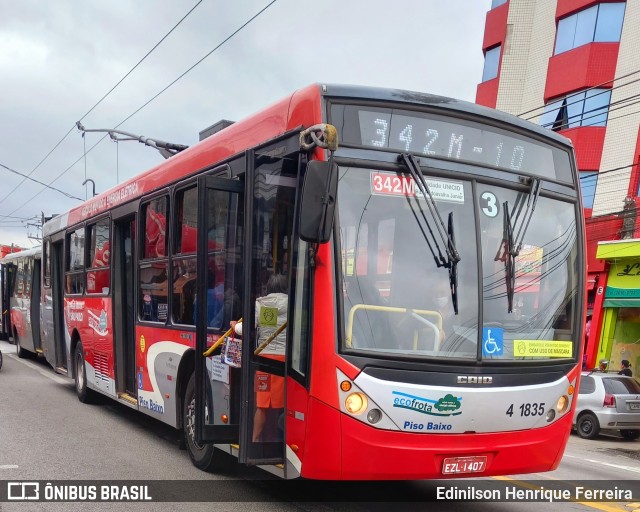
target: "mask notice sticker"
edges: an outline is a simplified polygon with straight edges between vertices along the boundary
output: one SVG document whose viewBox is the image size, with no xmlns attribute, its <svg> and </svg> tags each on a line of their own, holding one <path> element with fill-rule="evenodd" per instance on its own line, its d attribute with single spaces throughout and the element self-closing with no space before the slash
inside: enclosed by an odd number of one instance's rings
<svg viewBox="0 0 640 512">
<path fill-rule="evenodd" d="M 514 340 L 514 357 L 533 357 L 556 358 L 569 358 L 573 356 L 573 342 L 569 341 L 537 340 Z"/>
</svg>

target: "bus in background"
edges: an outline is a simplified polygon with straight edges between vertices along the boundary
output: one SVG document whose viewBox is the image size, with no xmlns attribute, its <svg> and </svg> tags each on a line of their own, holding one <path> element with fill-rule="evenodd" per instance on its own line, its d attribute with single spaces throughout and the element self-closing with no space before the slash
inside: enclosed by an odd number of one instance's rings
<svg viewBox="0 0 640 512">
<path fill-rule="evenodd" d="M 228 127 L 153 168 L 44 224 L 43 331 L 48 344 L 55 347 L 55 369 L 74 378 L 79 400 L 91 401 L 97 392 L 182 430 L 192 462 L 205 471 L 218 467 L 221 450 L 285 478 L 336 479 L 412 479 L 532 473 L 554 469 L 560 462 L 571 428 L 580 367 L 585 264 L 580 188 L 572 147 L 566 138 L 509 115 L 453 99 L 408 91 L 314 84 L 298 91 L 262 111 Z M 242 330 L 228 326 L 241 320 Z"/>
<path fill-rule="evenodd" d="M 3 305 L 8 303 L 8 298 L 4 297 L 5 289 L 3 285 L 4 275 L 2 271 L 2 267 L 0 267 L 0 340 L 9 340 L 8 328 L 6 328 L 2 325 L 9 325 L 9 320 L 4 317 L 9 314 L 9 309 Z M 13 244 L 9 245 L 0 244 L 0 261 L 9 254 L 21 251 L 23 249 Z"/>
<path fill-rule="evenodd" d="M 1 330 L 2 338 L 11 341 L 16 345 L 17 355 L 24 358 L 29 353 L 43 353 L 40 331 L 41 248 L 39 247 L 9 254 L 0 260 L 0 293 L 2 309 L 2 317 Z"/>
</svg>

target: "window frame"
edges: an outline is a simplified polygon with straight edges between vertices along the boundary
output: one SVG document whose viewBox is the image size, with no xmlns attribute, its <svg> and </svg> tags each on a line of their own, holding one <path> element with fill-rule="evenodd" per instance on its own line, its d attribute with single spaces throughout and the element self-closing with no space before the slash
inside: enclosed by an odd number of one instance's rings
<svg viewBox="0 0 640 512">
<path fill-rule="evenodd" d="M 500 44 L 486 50 L 484 56 L 484 61 L 482 78 L 481 83 L 483 83 L 494 79 L 499 76 L 501 60 L 502 52 L 502 45 Z M 492 69 L 487 67 L 488 57 L 490 54 L 492 59 L 495 54 L 497 50 L 497 56 L 495 66 L 495 75 L 488 77 L 487 74 L 488 69 Z M 492 65 L 494 64 L 491 62 L 489 63 Z"/>
<path fill-rule="evenodd" d="M 44 242 L 43 247 L 43 257 L 42 255 L 43 263 L 43 277 L 44 287 L 49 288 L 51 287 L 51 242 L 49 239 Z"/>
<path fill-rule="evenodd" d="M 611 42 L 620 42 L 626 9 L 626 2 L 600 2 L 587 7 L 562 18 L 557 21 L 556 32 L 556 36 L 553 55 L 558 55 L 590 43 Z M 613 20 L 618 24 L 614 27 L 618 30 L 617 38 L 607 37 L 611 32 L 603 32 L 604 28 L 599 31 L 599 27 L 609 27 L 616 8 L 620 8 L 620 4 L 623 6 L 620 19 Z M 586 36 L 590 30 L 591 36 L 586 38 L 582 37 L 576 43 L 576 38 L 579 34 L 579 30 L 583 31 Z M 604 6 L 604 8 L 613 11 L 607 15 L 601 14 L 600 8 Z M 587 18 L 590 12 L 596 12 L 592 21 Z M 584 25 L 581 30 L 579 25 L 582 20 Z M 558 47 L 558 41 L 562 41 L 562 45 Z M 601 40 L 598 33 L 604 34 Z"/>
<path fill-rule="evenodd" d="M 137 259 L 137 291 L 138 295 L 137 304 L 137 320 L 140 322 L 149 323 L 155 325 L 167 325 L 171 318 L 169 292 L 171 283 L 170 274 L 170 259 L 169 255 L 171 246 L 171 231 L 170 227 L 172 210 L 171 198 L 172 194 L 170 188 L 165 188 L 152 195 L 149 196 L 140 201 L 138 213 L 138 254 L 141 255 Z M 165 299 L 166 309 L 166 318 L 162 319 L 154 320 L 144 318 L 144 305 L 143 305 L 145 294 L 142 290 L 142 284 L 143 268 L 153 267 L 158 264 L 164 264 L 166 276 L 166 288 L 167 294 Z M 165 237 L 164 250 L 165 254 L 161 256 L 148 257 L 146 253 L 146 234 L 147 224 L 146 220 L 147 212 L 146 208 L 152 203 L 163 198 L 166 200 L 165 211 Z"/>
<path fill-rule="evenodd" d="M 86 224 L 85 231 L 85 242 L 88 241 L 85 245 L 86 249 L 85 272 L 85 294 L 93 296 L 109 296 L 112 290 L 111 276 L 112 254 L 111 256 L 112 238 L 111 220 L 109 216 L 105 216 L 100 218 L 94 219 L 89 223 Z M 108 232 L 107 242 L 109 245 L 109 262 L 107 266 L 93 266 L 93 262 L 95 258 L 95 254 L 91 254 L 94 250 L 92 236 L 94 235 L 96 226 L 106 221 Z M 89 274 L 108 274 L 108 290 L 106 294 L 102 290 L 90 292 L 88 288 Z"/>
<path fill-rule="evenodd" d="M 169 317 L 171 325 L 183 328 L 196 329 L 195 319 L 190 323 L 184 323 L 175 318 L 176 313 L 174 305 L 174 298 L 175 292 L 174 287 L 177 280 L 174 274 L 174 264 L 185 261 L 193 260 L 194 272 L 197 277 L 197 240 L 198 218 L 198 189 L 196 180 L 189 180 L 175 187 L 172 191 L 171 198 L 171 207 L 170 211 L 172 235 L 169 250 L 170 255 L 169 268 L 169 276 L 168 290 L 171 295 L 169 302 Z M 196 248 L 192 251 L 182 251 L 182 246 L 179 250 L 178 245 L 183 243 L 181 229 L 183 217 L 178 216 L 185 211 L 179 207 L 179 202 L 184 199 L 184 194 L 193 189 L 196 193 L 196 219 Z M 194 316 L 195 314 L 195 288 L 194 290 Z"/>
<path fill-rule="evenodd" d="M 610 106 L 612 89 L 608 88 L 587 88 L 570 93 L 564 96 L 557 97 L 545 104 L 544 110 L 539 119 L 540 126 L 555 131 L 559 131 L 582 127 L 607 127 Z M 608 102 L 603 106 L 595 108 L 587 107 L 588 102 L 593 103 L 593 98 L 608 97 Z M 602 120 L 594 121 L 602 116 Z"/>
<path fill-rule="evenodd" d="M 81 224 L 67 230 L 65 234 L 65 259 L 64 263 L 65 273 L 64 295 L 81 296 L 86 293 L 86 262 L 87 254 L 86 233 L 85 224 Z M 71 236 L 81 231 L 83 243 L 81 267 L 71 267 L 72 260 L 71 255 L 72 248 L 71 244 Z M 81 292 L 70 292 L 67 283 L 69 278 L 80 284 Z"/>
<path fill-rule="evenodd" d="M 583 208 L 592 209 L 595 197 L 595 193 L 597 185 L 598 179 L 598 171 L 579 171 L 580 187 L 581 187 L 582 203 Z M 588 187 L 583 185 L 583 175 L 585 180 L 589 180 L 590 178 L 594 178 L 593 188 L 593 192 L 588 195 L 584 193 L 584 189 Z M 585 197 L 590 197 L 591 200 L 588 206 L 585 201 Z"/>
</svg>

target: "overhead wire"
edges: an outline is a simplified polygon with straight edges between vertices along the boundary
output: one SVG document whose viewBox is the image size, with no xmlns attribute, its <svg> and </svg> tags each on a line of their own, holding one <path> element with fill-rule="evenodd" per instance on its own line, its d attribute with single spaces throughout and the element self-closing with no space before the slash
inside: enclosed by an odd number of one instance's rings
<svg viewBox="0 0 640 512">
<path fill-rule="evenodd" d="M 106 99 L 148 56 L 179 26 L 204 0 L 198 0 L 196 4 L 153 46 L 119 81 L 90 108 L 79 120 L 81 121 Z M 10 191 L 0 199 L 0 205 L 17 190 L 49 157 L 62 143 L 76 127 L 75 122 L 66 133 L 29 173 L 25 178 L 21 181 Z"/>
<path fill-rule="evenodd" d="M 585 111 L 579 114 L 575 114 L 566 118 L 566 121 L 556 126 L 557 121 L 555 121 L 543 124 L 540 126 L 547 128 L 553 127 L 553 131 L 574 128 L 570 125 L 576 121 L 572 121 L 572 119 L 579 119 L 577 128 L 578 127 L 602 125 L 603 121 L 595 121 L 591 123 L 584 124 L 583 121 L 600 117 L 606 116 L 605 123 L 607 122 L 608 114 L 615 111 L 635 105 L 640 103 L 640 93 L 609 104 L 609 106 L 599 107 Z M 591 112 L 592 115 L 585 117 L 585 114 L 590 114 Z M 617 108 L 610 108 L 613 106 Z"/>
<path fill-rule="evenodd" d="M 53 190 L 62 194 L 69 198 L 78 200 L 82 201 L 82 199 L 67 192 L 52 186 L 41 181 L 24 174 L 4 164 L 0 163 L 0 167 L 1 167 L 17 175 L 24 177 L 24 180 L 29 180 L 44 186 L 49 189 Z"/>
<path fill-rule="evenodd" d="M 603 89 L 602 91 L 592 95 L 587 98 L 586 95 L 581 99 L 577 99 L 566 104 L 567 107 L 585 101 L 585 99 L 591 99 L 610 92 L 640 81 L 640 78 L 638 78 L 610 88 Z M 542 106 L 546 108 L 546 107 L 561 103 L 565 99 L 569 99 L 595 89 L 597 87 L 590 87 L 592 88 L 585 89 L 560 97 L 554 99 Z M 548 111 L 529 117 L 523 119 L 527 120 L 531 120 L 543 115 L 554 110 L 550 110 Z"/>
<path fill-rule="evenodd" d="M 640 73 L 640 69 L 633 71 L 618 77 L 615 77 L 583 90 L 580 92 L 588 91 L 593 89 L 602 87 L 602 86 L 633 75 Z M 534 108 L 525 112 L 518 114 L 518 118 L 538 110 L 543 109 L 546 105 L 544 104 Z M 610 88 L 614 89 L 615 87 Z"/>
<path fill-rule="evenodd" d="M 220 43 L 191 66 L 179 76 L 141 106 L 115 126 L 114 129 L 120 126 L 151 103 L 153 101 L 181 79 L 211 55 L 225 44 L 237 34 L 274 4 L 278 0 L 271 0 L 268 4 L 250 18 Z M 104 136 L 72 164 L 68 167 L 49 183 L 53 183 L 64 175 L 93 149 L 105 139 L 107 135 Z M 27 204 L 31 202 L 46 189 L 43 189 L 10 213 L 12 214 L 21 209 Z"/>
</svg>

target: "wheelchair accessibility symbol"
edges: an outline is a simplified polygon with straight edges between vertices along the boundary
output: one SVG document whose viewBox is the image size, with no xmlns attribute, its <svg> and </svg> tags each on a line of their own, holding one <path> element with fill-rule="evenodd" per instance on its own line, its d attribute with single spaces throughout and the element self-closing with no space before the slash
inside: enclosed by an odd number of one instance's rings
<svg viewBox="0 0 640 512">
<path fill-rule="evenodd" d="M 503 328 L 493 327 L 483 327 L 482 344 L 482 352 L 483 356 L 502 356 L 504 352 L 504 344 L 503 340 L 504 332 Z"/>
</svg>

